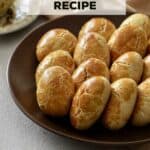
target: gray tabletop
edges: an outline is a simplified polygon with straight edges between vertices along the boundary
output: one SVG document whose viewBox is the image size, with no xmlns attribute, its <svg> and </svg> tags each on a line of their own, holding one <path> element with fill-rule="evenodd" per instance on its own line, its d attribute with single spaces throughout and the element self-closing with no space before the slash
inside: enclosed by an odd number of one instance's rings
<svg viewBox="0 0 150 150">
<path fill-rule="evenodd" d="M 40 18 L 27 28 L 21 31 L 11 34 L 3 36 L 0 36 L 0 150 L 78 150 L 96 150 L 105 149 L 103 148 L 113 150 L 119 149 L 117 150 L 131 149 L 146 150 L 150 149 L 150 144 L 148 143 L 143 145 L 126 147 L 106 147 L 98 145 L 84 143 L 76 141 L 71 140 L 66 138 L 55 135 L 52 133 L 48 132 L 40 127 L 38 126 L 26 117 L 17 107 L 13 101 L 8 89 L 7 78 L 7 67 L 10 56 L 21 39 L 23 39 L 24 35 L 28 32 L 33 28 L 44 21 L 44 20 Z"/>
</svg>

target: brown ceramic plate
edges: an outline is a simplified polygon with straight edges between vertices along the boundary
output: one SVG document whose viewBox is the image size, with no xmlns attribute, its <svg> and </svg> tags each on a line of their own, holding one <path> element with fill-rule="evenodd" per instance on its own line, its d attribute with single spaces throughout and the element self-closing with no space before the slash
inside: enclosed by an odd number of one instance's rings
<svg viewBox="0 0 150 150">
<path fill-rule="evenodd" d="M 34 74 L 38 63 L 36 59 L 35 52 L 36 45 L 41 36 L 46 32 L 51 29 L 59 27 L 66 28 L 73 32 L 73 33 L 77 35 L 83 23 L 93 16 L 67 16 L 60 18 L 42 25 L 29 34 L 19 45 L 16 49 L 11 58 L 10 63 L 8 69 L 8 80 L 13 98 L 18 107 L 32 120 L 42 127 L 57 134 L 74 139 L 87 142 L 102 144 L 112 145 L 116 145 L 135 144 L 150 141 L 150 126 L 145 127 L 141 128 L 137 128 L 127 125 L 123 130 L 113 132 L 108 130 L 101 126 L 99 122 L 97 124 L 87 131 L 77 131 L 71 127 L 69 122 L 69 118 L 60 118 L 58 119 L 49 117 L 43 114 L 40 110 L 38 106 L 36 101 L 36 97 L 35 93 L 36 89 L 34 77 Z M 128 16 L 103 16 L 111 20 L 118 26 L 124 18 Z"/>
</svg>

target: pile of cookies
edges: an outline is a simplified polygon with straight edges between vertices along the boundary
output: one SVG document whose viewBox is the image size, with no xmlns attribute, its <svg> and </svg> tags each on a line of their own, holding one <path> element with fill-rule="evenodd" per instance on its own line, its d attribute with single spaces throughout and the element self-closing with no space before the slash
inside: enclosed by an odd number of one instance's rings
<svg viewBox="0 0 150 150">
<path fill-rule="evenodd" d="M 83 25 L 80 31 L 77 39 L 75 35 L 66 29 L 61 28 L 53 29 L 43 35 L 37 45 L 36 54 L 37 58 L 40 62 L 37 68 L 35 76 L 36 80 L 37 89 L 36 93 L 37 97 L 37 101 L 40 108 L 44 113 L 53 117 L 63 117 L 69 114 L 70 118 L 70 121 L 73 127 L 79 130 L 85 130 L 89 128 L 100 119 L 105 127 L 111 130 L 117 130 L 122 128 L 130 121 L 133 126 L 142 126 L 150 124 L 150 21 L 149 17 L 143 14 L 135 14 L 130 16 L 125 20 L 122 23 L 119 28 L 116 29 L 115 25 L 108 19 L 99 17 L 93 18 Z"/>
</svg>

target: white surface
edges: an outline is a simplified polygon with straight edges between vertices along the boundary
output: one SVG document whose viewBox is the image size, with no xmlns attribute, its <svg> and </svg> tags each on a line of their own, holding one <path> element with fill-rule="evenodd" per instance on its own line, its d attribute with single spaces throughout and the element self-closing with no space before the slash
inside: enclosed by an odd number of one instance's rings
<svg viewBox="0 0 150 150">
<path fill-rule="evenodd" d="M 85 8 L 81 9 L 80 7 L 84 5 L 81 3 L 85 1 L 83 0 L 78 1 L 78 3 L 74 3 L 73 6 L 73 7 L 78 9 L 74 9 L 74 10 L 70 8 L 71 1 L 75 2 L 73 1 L 75 0 L 69 0 L 67 4 L 64 6 L 67 6 L 68 9 L 62 9 L 63 8 L 62 3 L 65 1 L 63 0 L 59 0 L 59 1 L 61 4 L 61 9 L 55 9 L 54 10 L 55 4 L 55 0 L 19 0 L 21 4 L 21 7 L 23 11 L 30 15 L 40 15 L 38 14 L 45 15 L 64 15 L 77 14 L 88 15 L 86 14 L 93 15 L 104 14 L 111 15 L 115 15 L 122 14 L 122 15 L 126 13 L 126 0 L 117 0 L 113 1 L 107 0 L 99 0 L 95 1 L 96 9 L 92 10 L 91 10 L 89 6 Z M 86 2 L 90 5 L 91 0 L 86 0 Z M 36 6 L 35 4 L 36 2 Z"/>
<path fill-rule="evenodd" d="M 7 84 L 6 75 L 6 71 L 8 60 L 9 59 L 11 54 L 19 42 L 28 31 L 36 25 L 40 23 L 42 21 L 38 20 L 35 23 L 27 29 L 24 30 L 19 32 L 8 35 L 2 36 L 0 36 L 0 150 L 99 150 L 103 149 L 108 150 L 126 150 L 124 149 L 134 150 L 135 148 L 136 147 L 121 147 L 117 148 L 113 147 L 106 148 L 98 145 L 83 143 L 67 139 L 68 138 L 61 137 L 48 132 L 38 126 L 26 117 L 17 107 L 14 103 L 10 95 Z M 137 147 L 136 148 L 136 150 L 148 150 L 150 147 L 150 145 L 141 145 Z"/>
</svg>

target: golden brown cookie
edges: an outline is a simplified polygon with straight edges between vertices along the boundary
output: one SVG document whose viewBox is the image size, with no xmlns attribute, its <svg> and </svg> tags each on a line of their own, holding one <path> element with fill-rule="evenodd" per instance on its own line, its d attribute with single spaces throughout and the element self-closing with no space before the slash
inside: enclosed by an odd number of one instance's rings
<svg viewBox="0 0 150 150">
<path fill-rule="evenodd" d="M 91 32 L 88 33 L 82 36 L 82 38 L 80 38 L 75 49 L 74 55 L 74 59 L 76 64 L 79 65 L 83 62 L 90 58 L 95 58 L 103 60 L 108 66 L 110 62 L 110 54 L 106 41 L 102 36 L 97 33 Z"/>
<path fill-rule="evenodd" d="M 105 18 L 100 18 L 96 17 L 98 18 L 93 18 L 91 19 L 83 25 L 81 29 L 79 34 L 79 38 L 80 38 L 85 34 L 89 32 L 95 32 L 103 36 L 106 40 L 107 41 L 108 41 L 112 34 L 116 29 L 115 25 L 109 20 Z"/>
<path fill-rule="evenodd" d="M 110 92 L 110 86 L 109 81 L 105 78 L 101 76 L 96 76 L 98 77 L 93 77 L 85 81 L 80 87 L 75 95 L 74 99 L 73 100 L 70 113 L 70 117 L 71 123 L 73 127 L 79 130 L 84 130 L 89 128 L 98 120 L 101 115 L 108 100 Z"/>
<path fill-rule="evenodd" d="M 150 122 L 150 78 L 147 79 L 141 83 L 138 87 L 138 96 L 134 111 L 132 119 L 132 124 L 136 126 L 141 126 L 148 125 Z"/>
<path fill-rule="evenodd" d="M 144 14 L 137 13 L 135 14 L 134 14 L 130 16 L 126 19 L 125 19 L 121 25 L 122 26 L 129 24 L 131 24 L 136 25 L 142 27 L 145 31 L 148 37 L 150 37 L 150 20 L 148 16 Z"/>
<path fill-rule="evenodd" d="M 45 70 L 39 81 L 37 88 L 37 93 L 36 91 L 37 97 L 37 101 L 40 108 L 44 113 L 49 115 L 58 117 L 60 116 L 64 116 L 68 114 L 72 100 L 74 93 L 74 85 L 71 76 L 68 71 L 67 71 L 63 68 L 59 66 L 53 66 L 55 67 L 51 67 Z"/>
<path fill-rule="evenodd" d="M 70 74 L 72 74 L 74 70 L 75 66 L 73 59 L 69 53 L 69 52 L 62 50 L 59 50 L 52 52 L 45 57 L 40 63 L 36 71 L 36 82 L 37 84 L 44 71 L 48 68 L 52 66 L 60 66 L 67 70 Z"/>
<path fill-rule="evenodd" d="M 75 71 L 72 76 L 74 82 L 77 89 L 78 89 L 81 84 L 86 80 L 94 76 L 103 76 L 107 78 L 109 81 L 109 70 L 107 66 L 102 60 L 94 58 L 89 58 L 89 59 L 81 64 Z"/>
<path fill-rule="evenodd" d="M 124 127 L 130 118 L 134 108 L 137 96 L 137 86 L 135 81 L 129 78 L 123 78 L 114 82 L 111 86 L 111 90 L 112 90 L 111 94 L 110 99 L 106 108 L 104 112 L 103 118 L 102 118 L 104 126 L 109 129 L 112 130 L 118 130 Z"/>
<path fill-rule="evenodd" d="M 112 82 L 113 82 L 121 78 L 131 78 L 137 82 L 138 84 L 140 80 L 141 82 L 141 78 L 143 71 L 143 60 L 141 56 L 141 55 L 136 52 L 126 52 L 117 59 L 114 62 L 111 67 L 110 72 L 110 77 Z"/>
<path fill-rule="evenodd" d="M 147 37 L 145 31 L 140 27 L 135 25 L 131 25 L 129 24 L 127 25 L 121 26 L 121 27 L 117 29 L 111 37 L 108 43 L 111 53 L 112 61 L 113 61 L 118 58 L 118 57 L 126 52 L 131 51 L 135 51 L 139 53 L 143 57 L 145 55 L 148 42 Z"/>
<path fill-rule="evenodd" d="M 37 45 L 36 54 L 39 61 L 40 61 L 48 54 L 53 51 L 60 50 L 58 49 L 69 51 L 67 52 L 73 53 L 74 49 L 76 45 L 77 41 L 76 37 L 69 31 L 65 29 L 59 28 L 55 29 L 53 29 L 44 34 L 41 38 Z"/>
</svg>

